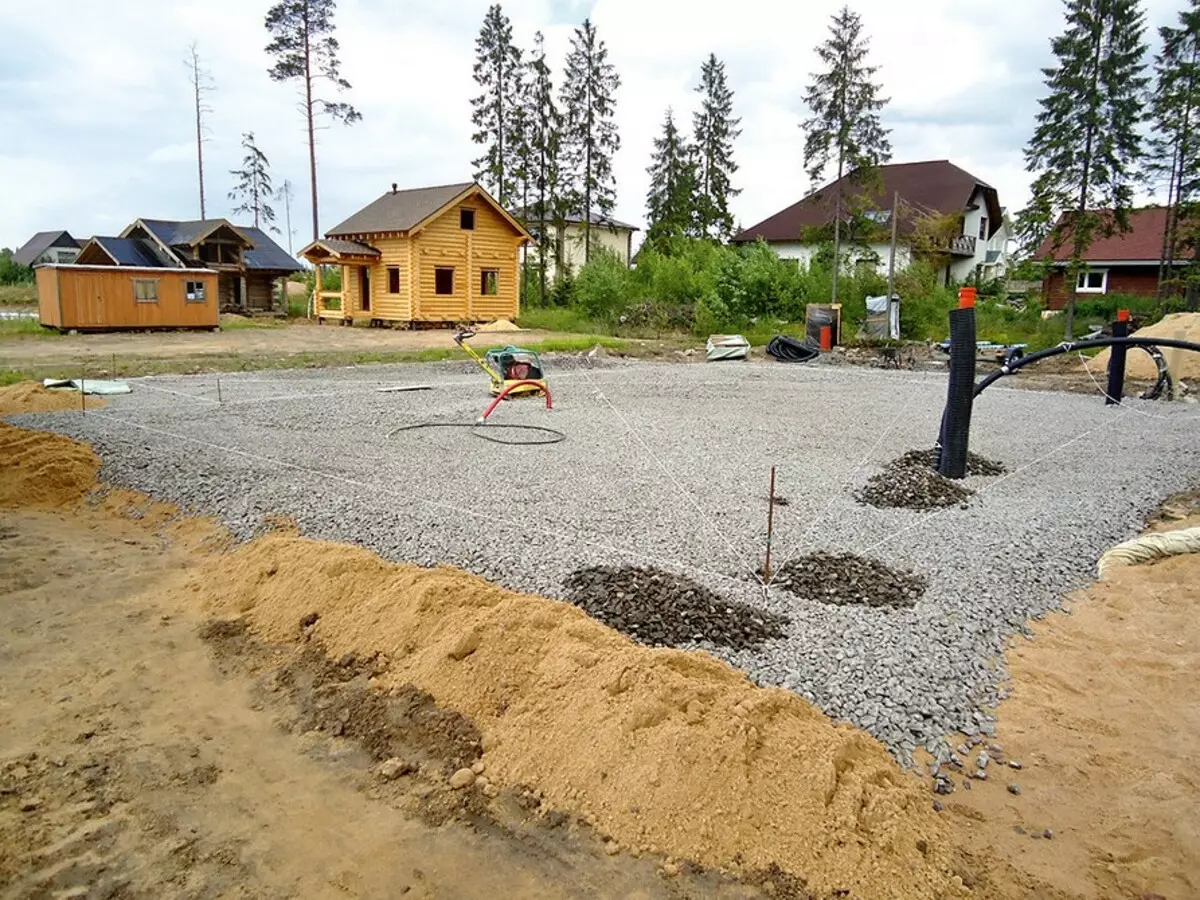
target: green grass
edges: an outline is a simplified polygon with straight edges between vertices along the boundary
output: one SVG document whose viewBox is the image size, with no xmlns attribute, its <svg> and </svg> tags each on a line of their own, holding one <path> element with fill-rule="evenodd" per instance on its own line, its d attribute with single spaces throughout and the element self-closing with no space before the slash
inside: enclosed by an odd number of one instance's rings
<svg viewBox="0 0 1200 900">
<path fill-rule="evenodd" d="M 21 318 L 17 319 L 0 319 L 0 337 L 19 336 L 46 337 L 59 337 L 59 332 L 53 329 L 45 328 L 34 318 Z"/>
<path fill-rule="evenodd" d="M 517 324 L 522 328 L 561 332 L 588 333 L 606 332 L 610 331 L 599 323 L 590 319 L 579 309 L 560 307 L 546 307 L 542 308 L 525 308 L 517 319 Z"/>
<path fill-rule="evenodd" d="M 242 330 L 251 329 L 265 329 L 277 327 L 279 323 L 276 320 L 267 318 L 239 317 L 222 321 L 220 326 L 222 331 Z"/>
<path fill-rule="evenodd" d="M 20 284 L 16 285 L 0 285 L 0 305 L 31 306 L 36 306 L 38 302 L 37 287 L 33 284 Z"/>
</svg>

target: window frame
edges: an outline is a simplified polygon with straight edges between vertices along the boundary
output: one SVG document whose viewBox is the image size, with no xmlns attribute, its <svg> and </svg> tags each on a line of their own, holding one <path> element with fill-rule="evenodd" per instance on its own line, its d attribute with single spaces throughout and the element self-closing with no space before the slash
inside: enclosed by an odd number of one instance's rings
<svg viewBox="0 0 1200 900">
<path fill-rule="evenodd" d="M 495 268 L 484 268 L 480 270 L 480 296 L 498 296 L 500 283 L 500 270 Z M 487 290 L 489 275 L 493 276 L 493 290 Z"/>
<path fill-rule="evenodd" d="M 401 293 L 401 275 L 399 266 L 387 266 L 387 293 L 390 295 L 397 295 Z"/>
<path fill-rule="evenodd" d="M 1105 268 L 1094 268 L 1092 269 L 1081 269 L 1077 275 L 1076 294 L 1084 293 L 1091 294 L 1106 294 L 1108 285 L 1109 273 L 1109 269 Z M 1088 286 L 1088 282 L 1089 276 L 1101 275 L 1101 282 L 1099 287 L 1092 287 Z"/>
<path fill-rule="evenodd" d="M 455 268 L 448 266 L 434 266 L 434 289 L 435 296 L 454 296 L 454 278 Z M 441 273 L 448 273 L 449 281 L 449 290 L 445 291 L 441 290 L 440 277 Z"/>
<path fill-rule="evenodd" d="M 201 280 L 185 280 L 184 285 L 184 294 L 185 302 L 202 304 L 207 302 L 207 285 L 205 281 Z M 198 291 L 193 289 L 198 287 Z"/>
<path fill-rule="evenodd" d="M 988 226 L 989 222 L 988 217 L 984 216 L 980 218 L 979 225 L 979 234 L 978 236 L 979 240 L 988 240 Z"/>
<path fill-rule="evenodd" d="M 160 298 L 159 293 L 159 283 L 160 279 L 156 278 L 131 278 L 133 294 L 135 303 L 158 303 Z M 146 285 L 148 284 L 153 287 L 153 297 L 139 297 L 139 285 Z"/>
<path fill-rule="evenodd" d="M 461 207 L 459 211 L 460 213 L 460 230 L 468 231 L 472 231 L 476 230 L 477 221 L 476 210 L 470 207 Z M 468 226 L 468 216 L 470 224 Z"/>
</svg>

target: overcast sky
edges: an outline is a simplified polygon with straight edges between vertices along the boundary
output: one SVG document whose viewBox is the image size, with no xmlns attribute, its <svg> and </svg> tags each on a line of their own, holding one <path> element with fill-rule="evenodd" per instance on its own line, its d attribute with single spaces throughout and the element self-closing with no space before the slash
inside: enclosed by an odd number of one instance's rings
<svg viewBox="0 0 1200 900">
<path fill-rule="evenodd" d="M 0 33 L 6 37 L 0 60 L 0 246 L 20 246 L 34 231 L 65 227 L 77 236 L 115 233 L 136 217 L 193 219 L 199 215 L 190 86 L 183 59 L 194 40 L 216 85 L 205 153 L 209 217 L 231 216 L 229 170 L 240 162 L 240 134 L 253 129 L 279 183 L 290 178 L 298 189 L 291 215 L 297 249 L 310 239 L 307 155 L 295 87 L 268 79 L 263 19 L 270 0 L 63 0 L 51 7 L 0 0 Z M 690 122 L 701 61 L 712 51 L 725 61 L 743 131 L 736 145 L 735 216 L 746 227 L 801 198 L 809 187 L 802 170 L 802 93 L 816 62 L 812 47 L 825 38 L 836 0 L 508 0 L 502 5 L 522 46 L 542 29 L 559 78 L 572 29 L 590 14 L 623 81 L 616 100 L 622 147 L 617 158 L 618 218 L 643 223 L 649 152 L 667 106 Z M 1050 63 L 1049 37 L 1063 28 L 1058 0 L 1007 0 L 1001 3 L 963 3 L 958 0 L 857 0 L 889 103 L 884 112 L 897 162 L 947 158 L 998 188 L 1002 205 L 1016 211 L 1029 191 L 1021 157 L 1042 88 L 1040 68 Z M 488 3 L 482 0 L 340 0 L 336 21 L 344 74 L 353 87 L 346 97 L 364 114 L 363 122 L 319 133 L 321 230 L 328 228 L 396 183 L 410 187 L 469 180 L 478 149 L 470 140 L 473 44 Z M 1150 0 L 1145 5 L 1151 27 L 1174 22 L 1183 0 Z"/>
</svg>

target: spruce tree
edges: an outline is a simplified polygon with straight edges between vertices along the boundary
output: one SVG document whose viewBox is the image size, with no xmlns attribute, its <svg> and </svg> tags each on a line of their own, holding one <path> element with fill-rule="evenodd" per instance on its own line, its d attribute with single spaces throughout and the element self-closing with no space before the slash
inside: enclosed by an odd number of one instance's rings
<svg viewBox="0 0 1200 900">
<path fill-rule="evenodd" d="M 1082 257 L 1095 238 L 1129 230 L 1129 212 L 1133 198 L 1133 181 L 1141 156 L 1140 122 L 1147 79 L 1144 75 L 1144 18 L 1137 0 L 1065 0 L 1067 29 L 1051 41 L 1056 64 L 1043 70 L 1048 93 L 1041 100 L 1035 130 L 1024 152 L 1028 171 L 1035 173 L 1030 204 L 1020 213 L 1018 231 L 1024 244 L 1031 252 L 1049 235 L 1055 248 L 1069 245 L 1071 254 L 1066 273 L 1067 300 L 1065 322 L 1065 339 L 1072 339 L 1077 281 L 1084 268 Z"/>
<path fill-rule="evenodd" d="M 473 136 L 474 142 L 486 148 L 483 156 L 474 161 L 476 178 L 496 196 L 502 206 L 507 206 L 514 189 L 512 140 L 514 123 L 520 103 L 521 53 L 512 40 L 512 26 L 499 4 L 493 4 L 488 10 L 476 42 L 476 59 L 473 70 L 474 78 L 482 93 L 471 100 L 472 122 L 477 129 Z"/>
<path fill-rule="evenodd" d="M 526 225 L 532 227 L 538 242 L 540 297 L 544 304 L 547 297 L 547 272 L 546 261 L 550 252 L 554 252 L 559 268 L 562 261 L 557 251 L 559 244 L 549 233 L 547 225 L 554 225 L 556 233 L 561 233 L 563 213 L 559 199 L 559 157 L 562 134 L 562 118 L 555 102 L 551 70 L 547 62 L 543 35 L 540 31 L 535 34 L 532 57 L 529 62 L 523 94 L 525 131 L 525 142 L 529 155 L 531 201 L 526 207 Z"/>
<path fill-rule="evenodd" d="M 1185 288 L 1190 309 L 1195 307 L 1197 272 L 1196 258 L 1200 248 L 1200 142 L 1196 134 L 1200 112 L 1200 0 L 1192 0 L 1189 8 L 1179 14 L 1180 28 L 1163 27 L 1159 29 L 1162 47 L 1155 61 L 1155 89 L 1149 112 L 1151 135 L 1146 163 L 1147 175 L 1155 186 L 1165 188 L 1167 213 L 1162 238 L 1158 294 L 1160 301 L 1169 289 Z M 1177 259 L 1182 255 L 1191 257 L 1181 279 L 1175 276 Z"/>
<path fill-rule="evenodd" d="M 844 6 L 832 19 L 829 38 L 815 49 L 825 69 L 813 75 L 805 95 L 805 102 L 812 114 L 802 125 L 807 131 L 804 152 L 804 166 L 815 187 L 819 185 L 831 163 L 836 163 L 832 300 L 837 302 L 842 216 L 845 190 L 844 175 L 861 188 L 873 182 L 877 176 L 877 167 L 892 158 L 888 132 L 882 125 L 879 114 L 888 101 L 880 95 L 881 87 L 872 80 L 879 68 L 867 64 L 869 39 L 864 35 L 860 16 Z"/>
<path fill-rule="evenodd" d="M 272 81 L 298 81 L 301 89 L 301 111 L 305 118 L 309 152 L 313 239 L 319 238 L 319 224 L 317 170 L 315 147 L 316 119 L 321 116 L 350 125 L 363 117 L 349 102 L 331 101 L 316 95 L 316 89 L 319 81 L 327 81 L 338 92 L 350 89 L 350 83 L 340 75 L 339 45 L 334 35 L 333 15 L 336 9 L 336 0 L 280 0 L 267 12 L 265 26 L 272 38 L 265 51 L 276 60 L 268 71 Z"/>
<path fill-rule="evenodd" d="M 229 170 L 238 181 L 229 193 L 229 199 L 242 201 L 232 211 L 234 215 L 242 213 L 252 214 L 254 228 L 265 226 L 278 233 L 279 229 L 275 224 L 275 211 L 268 202 L 274 195 L 267 156 L 257 147 L 253 131 L 243 134 L 242 144 L 245 154 L 241 169 Z"/>
<path fill-rule="evenodd" d="M 647 171 L 650 176 L 650 186 L 647 197 L 648 227 L 646 237 L 648 245 L 653 246 L 667 239 L 698 234 L 701 224 L 697 193 L 698 183 L 697 172 L 699 160 L 696 151 L 679 132 L 675 123 L 672 110 L 668 109 L 664 120 L 662 135 L 654 140 L 654 153 Z"/>
<path fill-rule="evenodd" d="M 703 236 L 723 241 L 730 237 L 733 227 L 733 217 L 729 210 L 729 201 L 741 191 L 732 188 L 732 176 L 739 168 L 733 160 L 733 142 L 740 134 L 740 119 L 733 116 L 733 92 L 728 88 L 724 63 L 711 54 L 702 65 L 700 83 L 696 91 L 702 95 L 701 107 L 693 116 L 694 137 L 698 158 L 698 193 L 697 206 L 699 230 Z"/>
<path fill-rule="evenodd" d="M 608 52 L 604 42 L 597 39 L 596 30 L 589 18 L 575 30 L 566 62 L 561 98 L 565 122 L 561 154 L 565 197 L 583 219 L 585 262 L 591 258 L 591 218 L 594 211 L 610 216 L 615 205 L 616 191 L 613 169 L 613 156 L 620 148 L 620 138 L 613 118 L 615 110 L 615 94 L 620 85 L 620 79 L 613 65 L 608 62 Z"/>
</svg>

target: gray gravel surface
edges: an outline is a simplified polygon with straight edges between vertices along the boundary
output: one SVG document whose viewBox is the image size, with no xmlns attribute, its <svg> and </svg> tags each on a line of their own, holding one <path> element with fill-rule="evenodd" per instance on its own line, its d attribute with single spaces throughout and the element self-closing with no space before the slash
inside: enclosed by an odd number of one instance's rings
<svg viewBox="0 0 1200 900">
<path fill-rule="evenodd" d="M 550 359 L 547 366 L 556 406 L 550 413 L 535 399 L 506 403 L 492 416 L 498 421 L 552 425 L 569 435 L 564 443 L 541 447 L 503 447 L 473 438 L 469 429 L 431 429 L 388 438 L 391 428 L 426 420 L 472 422 L 489 400 L 484 379 L 461 364 L 223 375 L 220 405 L 213 375 L 137 379 L 132 395 L 114 398 L 103 413 L 24 416 L 21 421 L 93 442 L 104 460 L 103 478 L 223 519 L 242 536 L 254 533 L 268 513 L 288 513 L 311 535 L 365 545 L 394 560 L 455 564 L 518 589 L 562 597 L 568 574 L 589 565 L 651 565 L 685 574 L 723 596 L 787 616 L 786 637 L 746 651 L 698 644 L 744 669 L 758 681 L 797 690 L 834 717 L 853 721 L 886 742 L 903 763 L 920 744 L 948 763 L 952 752 L 941 736 L 962 730 L 976 743 L 995 730 L 989 710 L 1004 689 L 1003 644 L 1072 589 L 1087 583 L 1101 552 L 1132 534 L 1160 499 L 1200 479 L 1197 407 L 1133 401 L 1121 408 L 1104 407 L 1101 397 L 991 388 L 976 404 L 972 448 L 1008 466 L 1009 475 L 965 480 L 977 492 L 968 505 L 923 512 L 862 506 L 852 496 L 865 479 L 908 448 L 928 446 L 936 435 L 946 391 L 944 374 L 738 363 L 688 365 L 602 362 L 593 371 L 572 360 Z M 775 510 L 774 566 L 815 550 L 857 553 L 922 575 L 929 587 L 912 609 L 827 605 L 753 583 L 764 548 L 768 471 L 777 466 L 777 490 L 792 502 Z M 431 392 L 378 393 L 380 385 L 432 383 Z"/>
</svg>

